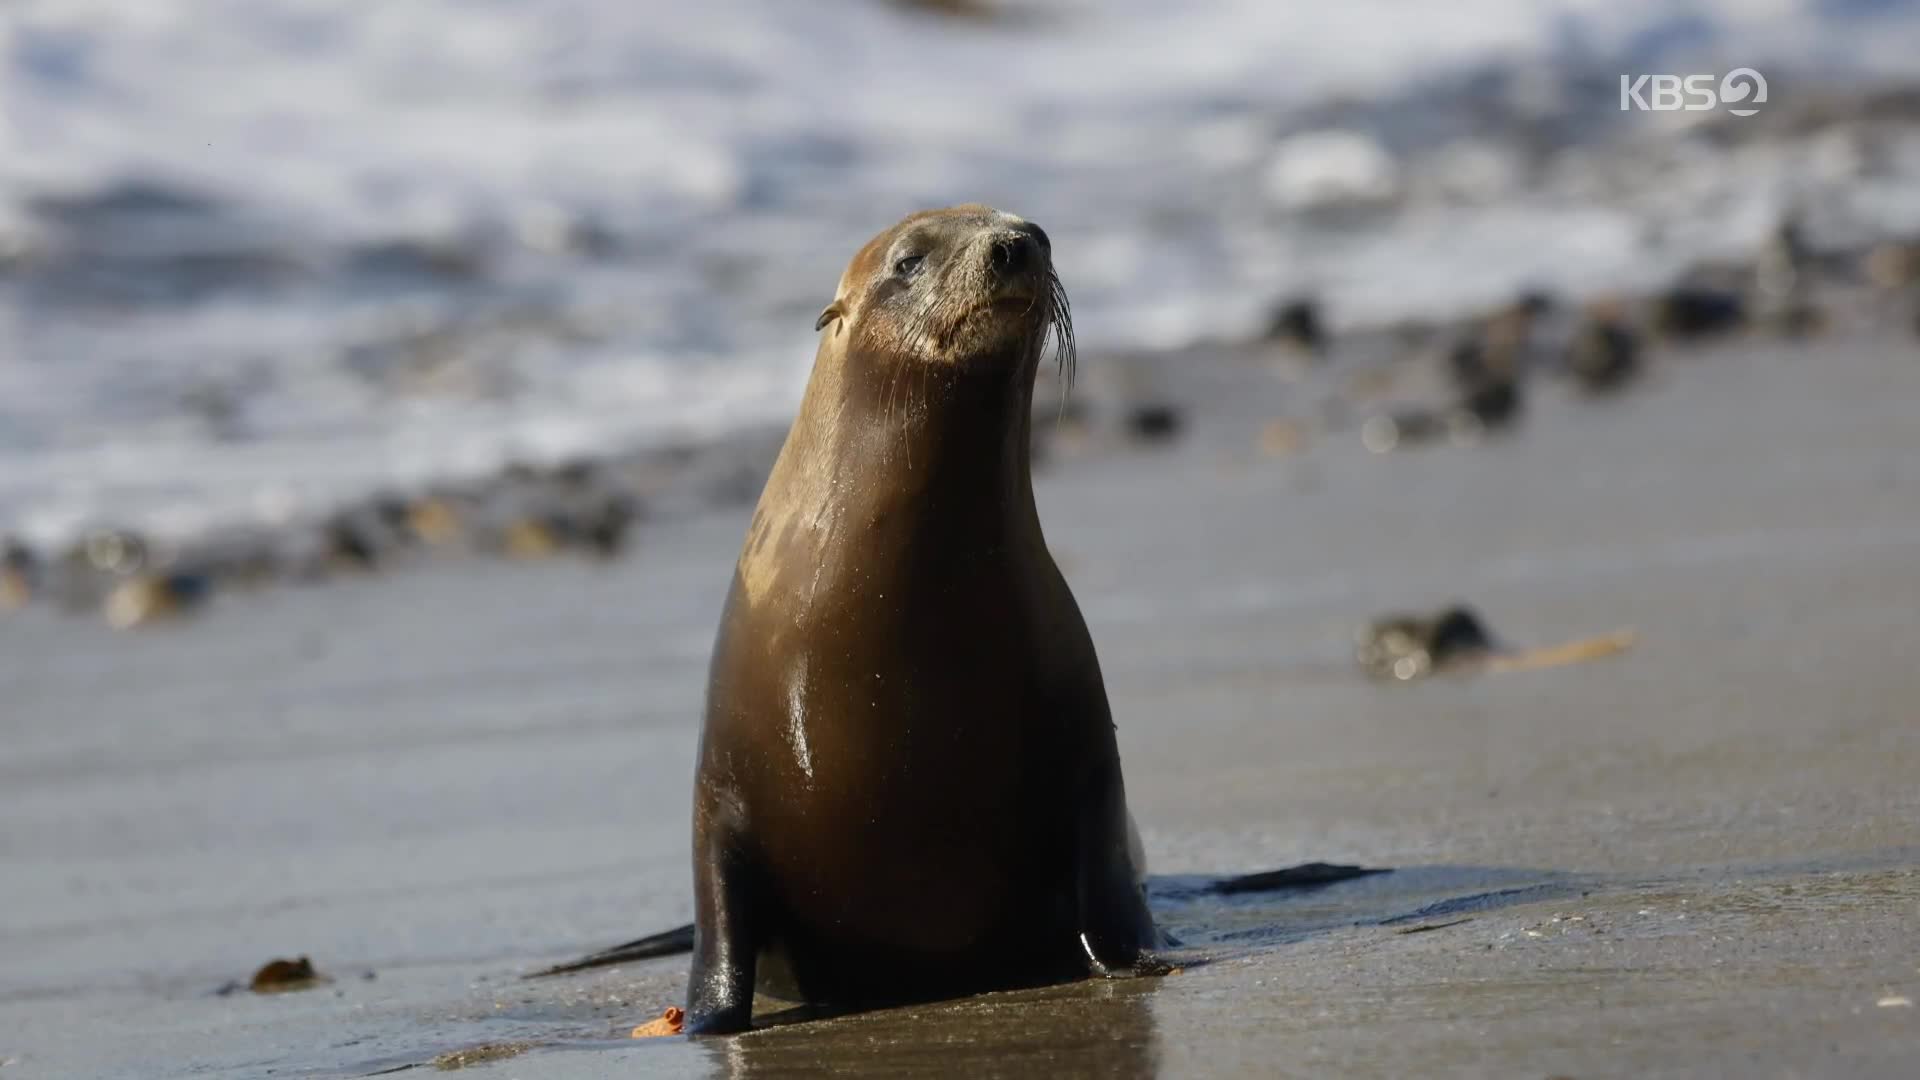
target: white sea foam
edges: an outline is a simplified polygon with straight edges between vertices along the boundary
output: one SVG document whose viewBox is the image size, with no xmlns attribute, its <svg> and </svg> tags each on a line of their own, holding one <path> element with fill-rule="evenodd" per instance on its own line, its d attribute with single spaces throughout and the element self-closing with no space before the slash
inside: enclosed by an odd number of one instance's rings
<svg viewBox="0 0 1920 1080">
<path fill-rule="evenodd" d="M 1338 98 L 1375 101 L 1483 62 L 1528 60 L 1547 71 L 1604 57 L 1692 55 L 1709 64 L 1900 72 L 1914 53 L 1916 19 L 1905 6 L 1865 17 L 1832 0 L 1481 0 L 1294 5 L 1252 0 L 1025 2 L 1001 23 L 942 22 L 874 0 L 710 0 L 690 5 L 617 1 L 11 0 L 0 17 L 0 523 L 51 536 L 98 517 L 182 530 L 214 518 L 322 504 L 373 486 L 776 416 L 789 407 L 811 349 L 807 326 L 846 255 L 868 234 L 908 209 L 971 199 L 1005 205 L 1049 226 L 1087 343 L 1167 344 L 1255 326 L 1274 294 L 1306 286 L 1326 294 L 1341 321 L 1490 300 L 1522 282 L 1569 286 L 1640 281 L 1709 247 L 1749 245 L 1780 205 L 1847 161 L 1743 160 L 1760 181 L 1678 161 L 1669 187 L 1567 174 L 1531 179 L 1513 147 L 1470 132 L 1410 167 L 1373 132 L 1295 120 L 1300 108 Z M 237 253 L 258 261 L 265 289 L 216 288 L 164 302 L 69 304 L 76 279 L 42 270 L 143 256 L 160 286 L 192 258 Z M 481 280 L 395 288 L 351 269 L 352 254 L 398 239 L 485 259 Z M 135 184 L 205 200 L 146 232 L 59 203 Z M 1356 231 L 1296 219 L 1346 202 L 1393 204 L 1386 219 Z M 1517 110 L 1558 108 L 1568 86 L 1549 77 L 1504 91 Z M 1911 214 L 1911 197 L 1862 185 L 1878 214 Z M 598 230 L 619 241 L 601 260 L 570 253 Z M 1648 218 L 1674 226 L 1649 245 Z"/>
</svg>

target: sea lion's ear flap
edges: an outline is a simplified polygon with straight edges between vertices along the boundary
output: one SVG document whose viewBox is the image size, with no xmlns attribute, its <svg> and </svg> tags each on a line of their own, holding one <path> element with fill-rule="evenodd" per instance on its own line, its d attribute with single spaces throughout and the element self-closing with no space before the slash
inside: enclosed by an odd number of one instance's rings
<svg viewBox="0 0 1920 1080">
<path fill-rule="evenodd" d="M 843 317 L 844 313 L 840 303 L 838 299 L 828 305 L 821 313 L 814 325 L 814 331 L 819 332 L 830 323 Z"/>
</svg>

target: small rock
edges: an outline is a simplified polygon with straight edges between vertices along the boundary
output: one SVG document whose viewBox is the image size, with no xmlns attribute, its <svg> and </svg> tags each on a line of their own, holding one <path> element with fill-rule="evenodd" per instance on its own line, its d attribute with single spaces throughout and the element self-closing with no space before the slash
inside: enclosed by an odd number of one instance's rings
<svg viewBox="0 0 1920 1080">
<path fill-rule="evenodd" d="M 1275 309 L 1269 323 L 1265 337 L 1269 341 L 1280 343 L 1311 353 L 1321 353 L 1328 344 L 1317 301 L 1309 297 L 1297 297 L 1283 302 Z"/>
<path fill-rule="evenodd" d="M 1498 430 L 1508 426 L 1519 417 L 1522 400 L 1518 379 L 1510 378 L 1493 378 L 1468 391 L 1459 402 L 1458 410 L 1471 416 L 1487 430 Z"/>
<path fill-rule="evenodd" d="M 307 956 L 303 955 L 293 960 L 275 959 L 262 966 L 250 980 L 249 989 L 257 993 L 273 993 L 306 990 L 330 981 L 318 973 Z"/>
<path fill-rule="evenodd" d="M 614 558 L 624 549 L 628 533 L 638 514 L 634 500 L 624 495 L 617 494 L 608 497 L 590 510 L 578 524 L 578 531 L 581 541 L 591 553 L 603 558 Z"/>
<path fill-rule="evenodd" d="M 1173 405 L 1162 403 L 1147 403 L 1133 406 L 1128 412 L 1126 418 L 1126 429 L 1134 439 L 1144 442 L 1163 442 L 1171 440 L 1179 434 L 1182 426 L 1182 415 Z"/>
<path fill-rule="evenodd" d="M 0 543 L 0 610 L 16 609 L 25 606 L 30 602 L 38 582 L 39 566 L 33 551 L 20 541 L 10 537 Z"/>
<path fill-rule="evenodd" d="M 1652 319 L 1655 329 L 1663 335 L 1678 339 L 1698 339 L 1730 331 L 1741 325 L 1747 318 L 1744 300 L 1736 293 L 1700 286 L 1683 285 L 1672 288 L 1660 295 L 1655 302 Z"/>
<path fill-rule="evenodd" d="M 541 559 L 553 555 L 561 546 L 560 532 L 551 521 L 538 518 L 521 518 L 511 522 L 503 529 L 500 539 L 501 550 L 510 557 L 522 559 Z"/>
<path fill-rule="evenodd" d="M 362 524 L 345 516 L 333 518 L 323 529 L 321 549 L 323 562 L 329 568 L 357 571 L 370 571 L 377 568 L 380 557 L 379 545 Z"/>
<path fill-rule="evenodd" d="M 129 629 L 186 614 L 198 608 L 211 594 L 211 582 L 207 575 L 185 571 L 161 574 L 143 574 L 121 583 L 109 592 L 103 604 L 103 613 L 109 625 L 116 629 Z"/>
<path fill-rule="evenodd" d="M 1597 318 L 1584 325 L 1570 344 L 1567 359 L 1567 371 L 1581 389 L 1596 394 L 1615 390 L 1632 379 L 1640 368 L 1640 346 L 1635 332 L 1621 320 Z"/>
<path fill-rule="evenodd" d="M 1442 611 L 1433 616 L 1393 615 L 1375 620 L 1356 637 L 1356 661 L 1370 677 L 1388 681 L 1412 681 L 1466 660 L 1484 657 L 1495 649 L 1495 642 L 1478 617 L 1468 608 L 1456 606 Z"/>
<path fill-rule="evenodd" d="M 428 496 L 417 500 L 407 507 L 405 514 L 406 527 L 419 541 L 431 545 L 449 544 L 461 534 L 462 515 L 452 500 L 439 496 Z"/>
</svg>

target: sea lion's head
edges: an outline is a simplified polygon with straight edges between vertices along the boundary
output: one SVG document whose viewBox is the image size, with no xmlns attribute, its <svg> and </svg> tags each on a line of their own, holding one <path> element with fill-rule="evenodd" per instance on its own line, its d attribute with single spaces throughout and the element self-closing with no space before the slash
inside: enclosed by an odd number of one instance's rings
<svg viewBox="0 0 1920 1080">
<path fill-rule="evenodd" d="M 853 258 L 815 327 L 851 351 L 901 364 L 921 364 L 957 372 L 979 370 L 1029 374 L 1051 337 L 1064 374 L 1071 371 L 1073 340 L 1068 301 L 1053 267 L 1050 241 L 1044 229 L 1019 217 L 977 203 L 913 214 L 871 239 Z"/>
</svg>

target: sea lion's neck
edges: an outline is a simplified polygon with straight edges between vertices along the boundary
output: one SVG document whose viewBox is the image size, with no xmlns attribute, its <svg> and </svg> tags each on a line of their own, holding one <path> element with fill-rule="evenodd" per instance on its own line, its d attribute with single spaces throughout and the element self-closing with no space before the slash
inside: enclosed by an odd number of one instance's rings
<svg viewBox="0 0 1920 1080">
<path fill-rule="evenodd" d="M 935 364 L 889 358 L 882 364 L 856 354 L 834 354 L 822 350 L 789 441 L 807 443 L 807 456 L 837 479 L 865 477 L 884 481 L 904 496 L 927 496 L 939 501 L 993 500 L 1002 504 L 1031 501 L 1031 403 L 1034 357 L 1017 354 L 973 358 L 963 364 Z"/>
<path fill-rule="evenodd" d="M 807 547 L 818 562 L 830 565 L 849 552 L 864 560 L 912 559 L 911 550 L 931 542 L 984 556 L 998 551 L 1044 549 L 1031 483 L 1030 414 L 1034 357 L 985 358 L 963 369 L 890 370 L 862 363 L 861 358 L 822 348 L 799 411 L 756 514 L 754 532 L 784 547 Z M 746 563 L 755 560 L 751 536 Z"/>
</svg>

